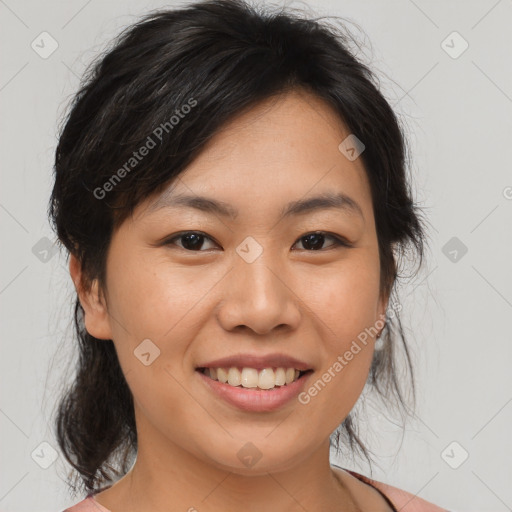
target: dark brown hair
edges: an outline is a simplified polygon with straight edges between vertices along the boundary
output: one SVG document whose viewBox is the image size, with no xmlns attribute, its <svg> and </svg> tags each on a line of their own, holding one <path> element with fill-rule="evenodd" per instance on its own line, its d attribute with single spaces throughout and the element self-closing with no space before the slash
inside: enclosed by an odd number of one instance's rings
<svg viewBox="0 0 512 512">
<path fill-rule="evenodd" d="M 105 53 L 92 64 L 72 102 L 62 128 L 56 150 L 54 172 L 55 180 L 48 212 L 60 243 L 78 258 L 83 270 L 85 286 L 97 279 L 101 287 L 104 283 L 106 258 L 112 234 L 141 201 L 158 192 L 189 165 L 223 124 L 265 99 L 298 88 L 308 90 L 331 106 L 346 126 L 366 145 L 362 158 L 371 189 L 381 264 L 381 292 L 391 293 L 399 276 L 399 260 L 409 247 L 422 259 L 425 235 L 407 178 L 407 149 L 405 135 L 396 115 L 380 91 L 377 80 L 369 68 L 355 57 L 350 34 L 345 29 L 282 9 L 276 12 L 237 0 L 213 0 L 194 3 L 182 8 L 152 12 L 120 34 Z M 78 481 L 86 491 L 94 490 L 126 473 L 138 449 L 132 396 L 119 364 L 112 340 L 97 340 L 84 329 L 83 310 L 76 297 L 74 318 L 79 354 L 75 378 L 58 403 L 55 425 L 58 442 Z M 396 351 L 403 348 L 414 402 L 414 383 L 411 360 L 398 313 L 388 320 L 382 336 L 382 349 L 376 350 L 367 382 L 387 401 L 407 407 L 396 369 Z M 352 452 L 362 452 L 370 462 L 369 453 L 359 436 L 352 412 L 331 437 L 331 442 L 339 449 L 340 437 L 345 437 Z M 148 143 L 149 136 L 156 144 L 143 159 L 126 166 L 135 150 Z"/>
</svg>

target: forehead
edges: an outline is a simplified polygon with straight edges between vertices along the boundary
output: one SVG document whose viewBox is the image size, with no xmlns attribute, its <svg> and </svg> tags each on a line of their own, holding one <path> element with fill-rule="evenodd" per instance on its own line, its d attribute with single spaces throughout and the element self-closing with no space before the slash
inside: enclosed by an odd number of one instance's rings
<svg viewBox="0 0 512 512">
<path fill-rule="evenodd" d="M 341 204 L 340 196 L 345 196 L 346 213 L 356 213 L 359 208 L 365 217 L 368 213 L 370 194 L 366 173 L 361 158 L 350 161 L 339 149 L 340 143 L 350 134 L 335 111 L 321 99 L 304 91 L 293 91 L 265 101 L 243 113 L 225 125 L 213 136 L 193 162 L 163 191 L 149 201 L 144 212 L 149 213 L 172 204 L 173 198 L 184 197 L 189 199 L 174 201 L 174 206 L 190 206 L 192 196 L 201 196 L 215 199 L 233 219 L 246 209 L 271 210 L 283 216 L 283 203 L 292 208 L 290 201 L 311 196 L 338 196 L 337 200 Z"/>
</svg>

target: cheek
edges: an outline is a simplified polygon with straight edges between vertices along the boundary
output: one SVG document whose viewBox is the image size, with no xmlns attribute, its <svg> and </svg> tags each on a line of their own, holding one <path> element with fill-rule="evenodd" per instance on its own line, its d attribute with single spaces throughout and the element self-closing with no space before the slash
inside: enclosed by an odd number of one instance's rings
<svg viewBox="0 0 512 512">
<path fill-rule="evenodd" d="M 158 262 L 143 262 L 139 260 L 125 262 L 111 271 L 109 294 L 113 311 L 111 323 L 117 354 L 128 384 L 133 394 L 137 408 L 156 423 L 161 422 L 164 429 L 170 429 L 174 423 L 170 420 L 186 409 L 191 422 L 197 421 L 200 425 L 203 411 L 199 405 L 182 387 L 187 378 L 191 367 L 187 358 L 187 347 L 196 334 L 194 323 L 194 309 L 211 286 L 194 282 L 193 274 L 173 269 Z M 177 438 L 180 433 L 174 432 Z"/>
<path fill-rule="evenodd" d="M 172 330 L 176 324 L 186 318 L 187 313 L 200 302 L 202 297 L 215 281 L 214 274 L 206 275 L 202 272 L 200 277 L 197 270 L 192 269 L 174 268 L 166 262 L 136 260 L 132 262 L 126 262 L 123 268 L 119 267 L 112 271 L 110 278 L 110 303 L 111 309 L 126 329 L 124 331 L 117 326 L 117 331 L 123 338 L 127 330 L 135 339 L 152 338 L 159 340 Z"/>
<path fill-rule="evenodd" d="M 337 269 L 330 268 L 316 274 L 303 289 L 304 301 L 321 321 L 330 334 L 328 338 L 341 350 L 344 344 L 367 328 L 374 324 L 378 316 L 379 292 L 379 274 L 378 259 L 369 251 L 361 251 L 340 263 Z"/>
<path fill-rule="evenodd" d="M 333 407 L 342 418 L 348 413 L 357 400 L 366 381 L 372 359 L 376 333 L 383 327 L 383 321 L 378 314 L 379 290 L 379 275 L 378 260 L 368 253 L 368 258 L 356 258 L 344 261 L 338 271 L 328 270 L 324 278 L 318 273 L 308 287 L 304 288 L 305 302 L 315 314 L 318 328 L 322 330 L 322 347 L 324 364 L 319 374 L 317 384 L 311 391 L 315 401 L 323 402 L 326 407 Z"/>
<path fill-rule="evenodd" d="M 223 277 L 222 270 L 201 271 L 196 267 L 179 267 L 157 258 L 150 261 L 144 261 L 140 258 L 132 261 L 126 260 L 123 264 L 112 269 L 109 279 L 109 308 L 112 312 L 111 321 L 113 336 L 121 366 L 126 373 L 135 370 L 132 375 L 137 375 L 142 371 L 151 378 L 147 381 L 138 383 L 149 390 L 155 383 L 150 380 L 158 372 L 163 373 L 165 364 L 172 363 L 172 373 L 177 372 L 181 375 L 190 372 L 191 366 L 189 346 L 212 313 L 208 301 L 209 293 Z M 149 367 L 143 367 L 136 355 L 150 351 L 150 358 L 157 356 Z"/>
</svg>

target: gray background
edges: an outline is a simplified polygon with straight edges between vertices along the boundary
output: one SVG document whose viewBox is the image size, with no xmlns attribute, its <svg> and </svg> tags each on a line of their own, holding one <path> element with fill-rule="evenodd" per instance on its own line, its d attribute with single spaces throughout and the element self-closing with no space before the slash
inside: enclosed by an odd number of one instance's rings
<svg viewBox="0 0 512 512">
<path fill-rule="evenodd" d="M 370 445 L 379 459 L 373 476 L 455 511 L 512 511 L 511 374 L 512 262 L 512 67 L 512 1 L 336 0 L 308 1 L 312 13 L 341 16 L 357 23 L 366 33 L 366 52 L 360 56 L 378 71 L 384 92 L 407 126 L 412 149 L 416 197 L 430 221 L 430 249 L 423 272 L 401 289 L 404 318 L 412 348 L 420 392 L 417 415 L 407 427 L 403 441 L 400 429 L 382 414 L 372 413 Z M 114 0 L 34 1 L 0 0 L 1 73 L 0 77 L 1 161 L 0 223 L 2 234 L 0 286 L 2 355 L 1 360 L 0 442 L 1 448 L 0 511 L 59 511 L 79 500 L 69 495 L 64 482 L 68 468 L 61 456 L 52 460 L 52 447 L 56 447 L 50 423 L 56 396 L 70 375 L 69 347 L 72 289 L 63 254 L 54 253 L 50 241 L 54 239 L 45 217 L 51 186 L 51 171 L 58 123 L 85 67 L 117 32 L 147 10 L 164 6 L 163 2 Z M 336 459 L 337 464 L 367 473 L 366 465 Z M 39 54 L 52 48 L 47 31 L 59 46 L 47 59 Z M 461 55 L 465 39 L 469 45 Z"/>
</svg>

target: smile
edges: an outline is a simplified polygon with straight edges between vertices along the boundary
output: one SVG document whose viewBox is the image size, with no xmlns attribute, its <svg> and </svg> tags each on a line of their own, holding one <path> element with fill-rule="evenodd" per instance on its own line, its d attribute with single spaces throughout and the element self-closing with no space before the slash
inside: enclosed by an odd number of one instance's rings
<svg viewBox="0 0 512 512">
<path fill-rule="evenodd" d="M 282 367 L 272 368 L 266 368 L 259 371 L 257 369 L 245 367 L 241 369 L 236 367 L 226 368 L 218 367 L 220 368 L 199 368 L 198 370 L 212 379 L 234 387 L 241 387 L 249 389 L 256 388 L 263 390 L 275 389 L 277 387 L 286 386 L 297 380 L 308 371 L 301 371 L 292 367 L 286 368 Z"/>
<path fill-rule="evenodd" d="M 247 412 L 271 412 L 283 407 L 297 397 L 303 389 L 313 370 L 301 371 L 295 369 L 271 368 L 258 371 L 253 368 L 245 368 L 239 369 L 234 367 L 229 369 L 223 368 L 206 368 L 199 368 L 195 371 L 209 391 L 222 400 L 230 405 Z M 268 387 L 264 388 L 259 387 L 259 379 L 263 372 L 263 378 L 262 385 Z M 227 378 L 226 382 L 219 381 L 219 372 L 221 379 Z M 254 386 L 256 375 L 258 379 L 258 385 Z M 283 370 L 285 379 L 283 384 Z M 289 382 L 287 382 L 287 373 Z"/>
</svg>

